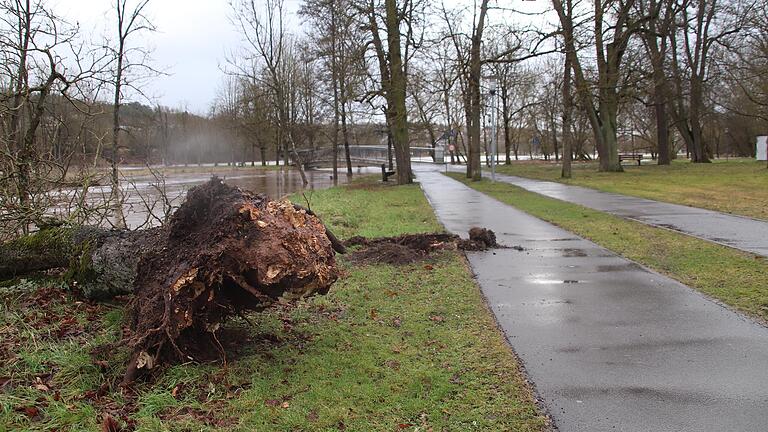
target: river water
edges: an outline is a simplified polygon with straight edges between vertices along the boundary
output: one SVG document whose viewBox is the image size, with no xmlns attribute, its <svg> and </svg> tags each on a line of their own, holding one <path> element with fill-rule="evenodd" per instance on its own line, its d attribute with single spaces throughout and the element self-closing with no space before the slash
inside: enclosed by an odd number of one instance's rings
<svg viewBox="0 0 768 432">
<path fill-rule="evenodd" d="M 167 212 L 176 208 L 183 202 L 188 190 L 209 180 L 214 174 L 222 179 L 227 184 L 257 193 L 263 193 L 273 199 L 279 199 L 303 190 L 318 190 L 333 186 L 331 170 L 309 170 L 305 172 L 309 184 L 304 187 L 300 174 L 296 169 L 267 169 L 251 168 L 223 169 L 219 168 L 215 170 L 183 173 L 168 170 L 160 180 L 151 175 L 134 175 L 131 168 L 122 170 L 124 180 L 121 186 L 124 196 L 124 212 L 128 228 L 132 229 L 159 225 Z M 94 186 L 88 192 L 90 205 L 95 206 L 106 197 L 110 196 L 111 190 L 110 186 Z M 356 168 L 355 175 L 378 172 L 381 168 Z M 53 209 L 54 213 L 65 213 L 72 210 L 62 204 Z M 339 175 L 338 184 L 344 184 L 349 180 L 343 171 Z M 75 193 L 75 189 L 62 192 L 66 195 Z M 101 225 L 109 225 L 109 221 L 102 221 Z"/>
</svg>

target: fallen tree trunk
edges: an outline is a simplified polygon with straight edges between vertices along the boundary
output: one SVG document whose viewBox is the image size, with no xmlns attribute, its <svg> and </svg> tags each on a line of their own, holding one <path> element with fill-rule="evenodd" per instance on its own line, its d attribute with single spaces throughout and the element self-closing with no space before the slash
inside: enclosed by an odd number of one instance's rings
<svg viewBox="0 0 768 432">
<path fill-rule="evenodd" d="M 64 276 L 65 281 L 87 298 L 95 300 L 105 300 L 120 295 L 133 294 L 138 262 L 143 254 L 155 247 L 162 238 L 162 229 L 156 228 L 135 231 L 123 230 L 114 230 L 91 226 L 50 226 L 37 232 L 0 245 L 0 280 L 8 280 L 38 272 L 54 269 L 66 269 Z M 325 233 L 337 253 L 345 253 L 345 247 L 329 229 L 325 228 Z M 294 203 L 295 210 L 314 216 L 314 212 Z"/>
<path fill-rule="evenodd" d="M 87 298 L 101 300 L 133 292 L 137 266 L 141 253 L 154 245 L 160 233 L 158 228 L 138 231 L 112 230 L 97 227 L 83 226 L 71 227 L 60 226 L 46 228 L 33 234 L 0 245 L 0 280 L 11 279 L 31 273 L 61 268 L 67 268 L 64 279 Z"/>
<path fill-rule="evenodd" d="M 162 363 L 210 358 L 212 353 L 225 358 L 216 333 L 227 318 L 246 310 L 262 310 L 279 299 L 292 300 L 318 293 L 326 293 L 338 276 L 334 255 L 345 250 L 344 246 L 311 211 L 286 201 L 271 201 L 265 195 L 255 194 L 225 185 L 220 179 L 214 178 L 205 184 L 190 190 L 184 203 L 164 227 L 141 231 L 110 231 L 91 227 L 52 228 L 15 243 L 0 246 L 0 277 L 14 277 L 25 272 L 69 266 L 67 275 L 73 283 L 92 298 L 130 292 L 134 294 L 130 304 L 130 333 L 123 339 L 132 352 L 122 383 L 129 384 L 142 372 Z"/>
</svg>

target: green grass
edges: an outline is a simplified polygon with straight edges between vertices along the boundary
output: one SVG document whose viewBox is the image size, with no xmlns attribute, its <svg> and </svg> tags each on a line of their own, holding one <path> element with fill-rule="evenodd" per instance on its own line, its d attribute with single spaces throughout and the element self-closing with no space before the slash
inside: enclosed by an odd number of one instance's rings
<svg viewBox="0 0 768 432">
<path fill-rule="evenodd" d="M 539 162 L 519 162 L 499 167 L 497 172 L 531 178 L 555 181 L 606 191 L 715 210 L 762 219 L 768 219 L 768 171 L 764 162 L 759 162 L 750 159 L 718 160 L 710 164 L 695 164 L 685 161 L 674 161 L 670 166 L 660 166 L 653 164 L 639 166 L 625 164 L 623 173 L 598 173 L 596 163 L 573 163 L 573 178 L 569 180 L 560 179 L 560 164 Z"/>
<path fill-rule="evenodd" d="M 426 261 L 405 266 L 378 265 L 357 267 L 340 260 L 345 273 L 328 294 L 249 316 L 255 327 L 237 319 L 227 326 L 232 331 L 243 331 L 238 355 L 232 353 L 225 370 L 219 363 L 176 365 L 164 371 L 154 383 L 139 384 L 135 398 L 114 386 L 99 397 L 97 391 L 102 384 L 118 381 L 128 358 L 124 348 L 111 349 L 95 356 L 108 362 L 106 366 L 94 362 L 89 352 L 119 339 L 122 323 L 122 305 L 86 305 L 57 290 L 52 301 L 46 301 L 46 291 L 4 289 L 0 309 L 0 335 L 5 352 L 0 349 L 0 379 L 11 378 L 0 390 L 0 430 L 46 430 L 79 431 L 98 430 L 102 412 L 119 412 L 126 402 L 135 408 L 126 413 L 140 431 L 336 431 L 473 431 L 539 431 L 548 428 L 546 419 L 540 414 L 515 359 L 486 306 L 462 255 L 449 250 Z M 441 230 L 418 186 L 378 186 L 366 179 L 351 186 L 313 193 L 312 206 L 342 238 L 354 235 L 380 236 Z M 60 322 L 72 315 L 83 332 L 59 337 Z M 23 407 L 37 407 L 41 416 L 31 420 Z M 36 388 L 38 375 L 45 387 Z"/>
<path fill-rule="evenodd" d="M 355 179 L 353 183 L 345 187 L 333 188 L 306 195 L 309 200 L 309 207 L 315 211 L 338 237 L 347 238 L 358 234 L 366 237 L 393 236 L 405 233 L 417 233 L 442 231 L 442 226 L 438 223 L 419 186 L 415 184 L 403 186 L 387 185 L 377 183 L 375 175 Z M 307 207 L 307 202 L 303 196 L 294 196 L 292 200 Z"/>
<path fill-rule="evenodd" d="M 763 258 L 664 229 L 652 227 L 573 204 L 542 196 L 512 185 L 484 180 L 480 182 L 470 182 L 461 174 L 448 174 L 452 177 L 483 193 L 590 240 L 619 254 L 669 276 L 717 299 L 764 322 L 768 319 L 768 262 Z"/>
</svg>

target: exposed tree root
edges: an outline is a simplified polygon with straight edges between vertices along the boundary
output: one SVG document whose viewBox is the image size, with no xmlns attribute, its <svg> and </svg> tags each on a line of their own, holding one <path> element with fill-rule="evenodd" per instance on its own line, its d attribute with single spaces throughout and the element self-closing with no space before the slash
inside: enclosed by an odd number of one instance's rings
<svg viewBox="0 0 768 432">
<path fill-rule="evenodd" d="M 142 256 L 138 264 L 135 295 L 132 305 L 132 334 L 129 339 L 132 355 L 123 379 L 124 384 L 132 383 L 143 370 L 149 370 L 161 362 L 194 360 L 196 355 L 213 350 L 220 353 L 221 345 L 217 342 L 216 333 L 224 320 L 245 310 L 261 310 L 279 298 L 291 300 L 317 293 L 326 293 L 338 276 L 333 249 L 344 251 L 343 246 L 312 213 L 287 201 L 270 201 L 263 195 L 251 193 L 227 186 L 217 179 L 190 190 L 185 202 L 172 217 L 155 246 Z"/>
</svg>

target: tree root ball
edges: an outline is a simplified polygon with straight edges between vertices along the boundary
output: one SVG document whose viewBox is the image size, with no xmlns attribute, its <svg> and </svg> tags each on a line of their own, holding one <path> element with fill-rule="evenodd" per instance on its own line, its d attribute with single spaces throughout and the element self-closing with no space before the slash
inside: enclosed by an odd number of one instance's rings
<svg viewBox="0 0 768 432">
<path fill-rule="evenodd" d="M 131 335 L 127 338 L 133 353 L 123 381 L 130 384 L 141 370 L 147 370 L 164 361 L 187 361 L 212 350 L 224 355 L 216 335 L 221 323 L 228 317 L 246 310 L 261 310 L 280 298 L 291 300 L 318 293 L 326 293 L 338 276 L 333 247 L 323 224 L 317 217 L 287 201 L 271 201 L 265 195 L 255 194 L 226 185 L 217 177 L 189 191 L 186 201 L 174 214 L 163 230 L 156 245 L 144 253 L 138 263 L 134 297 L 132 302 Z"/>
</svg>

